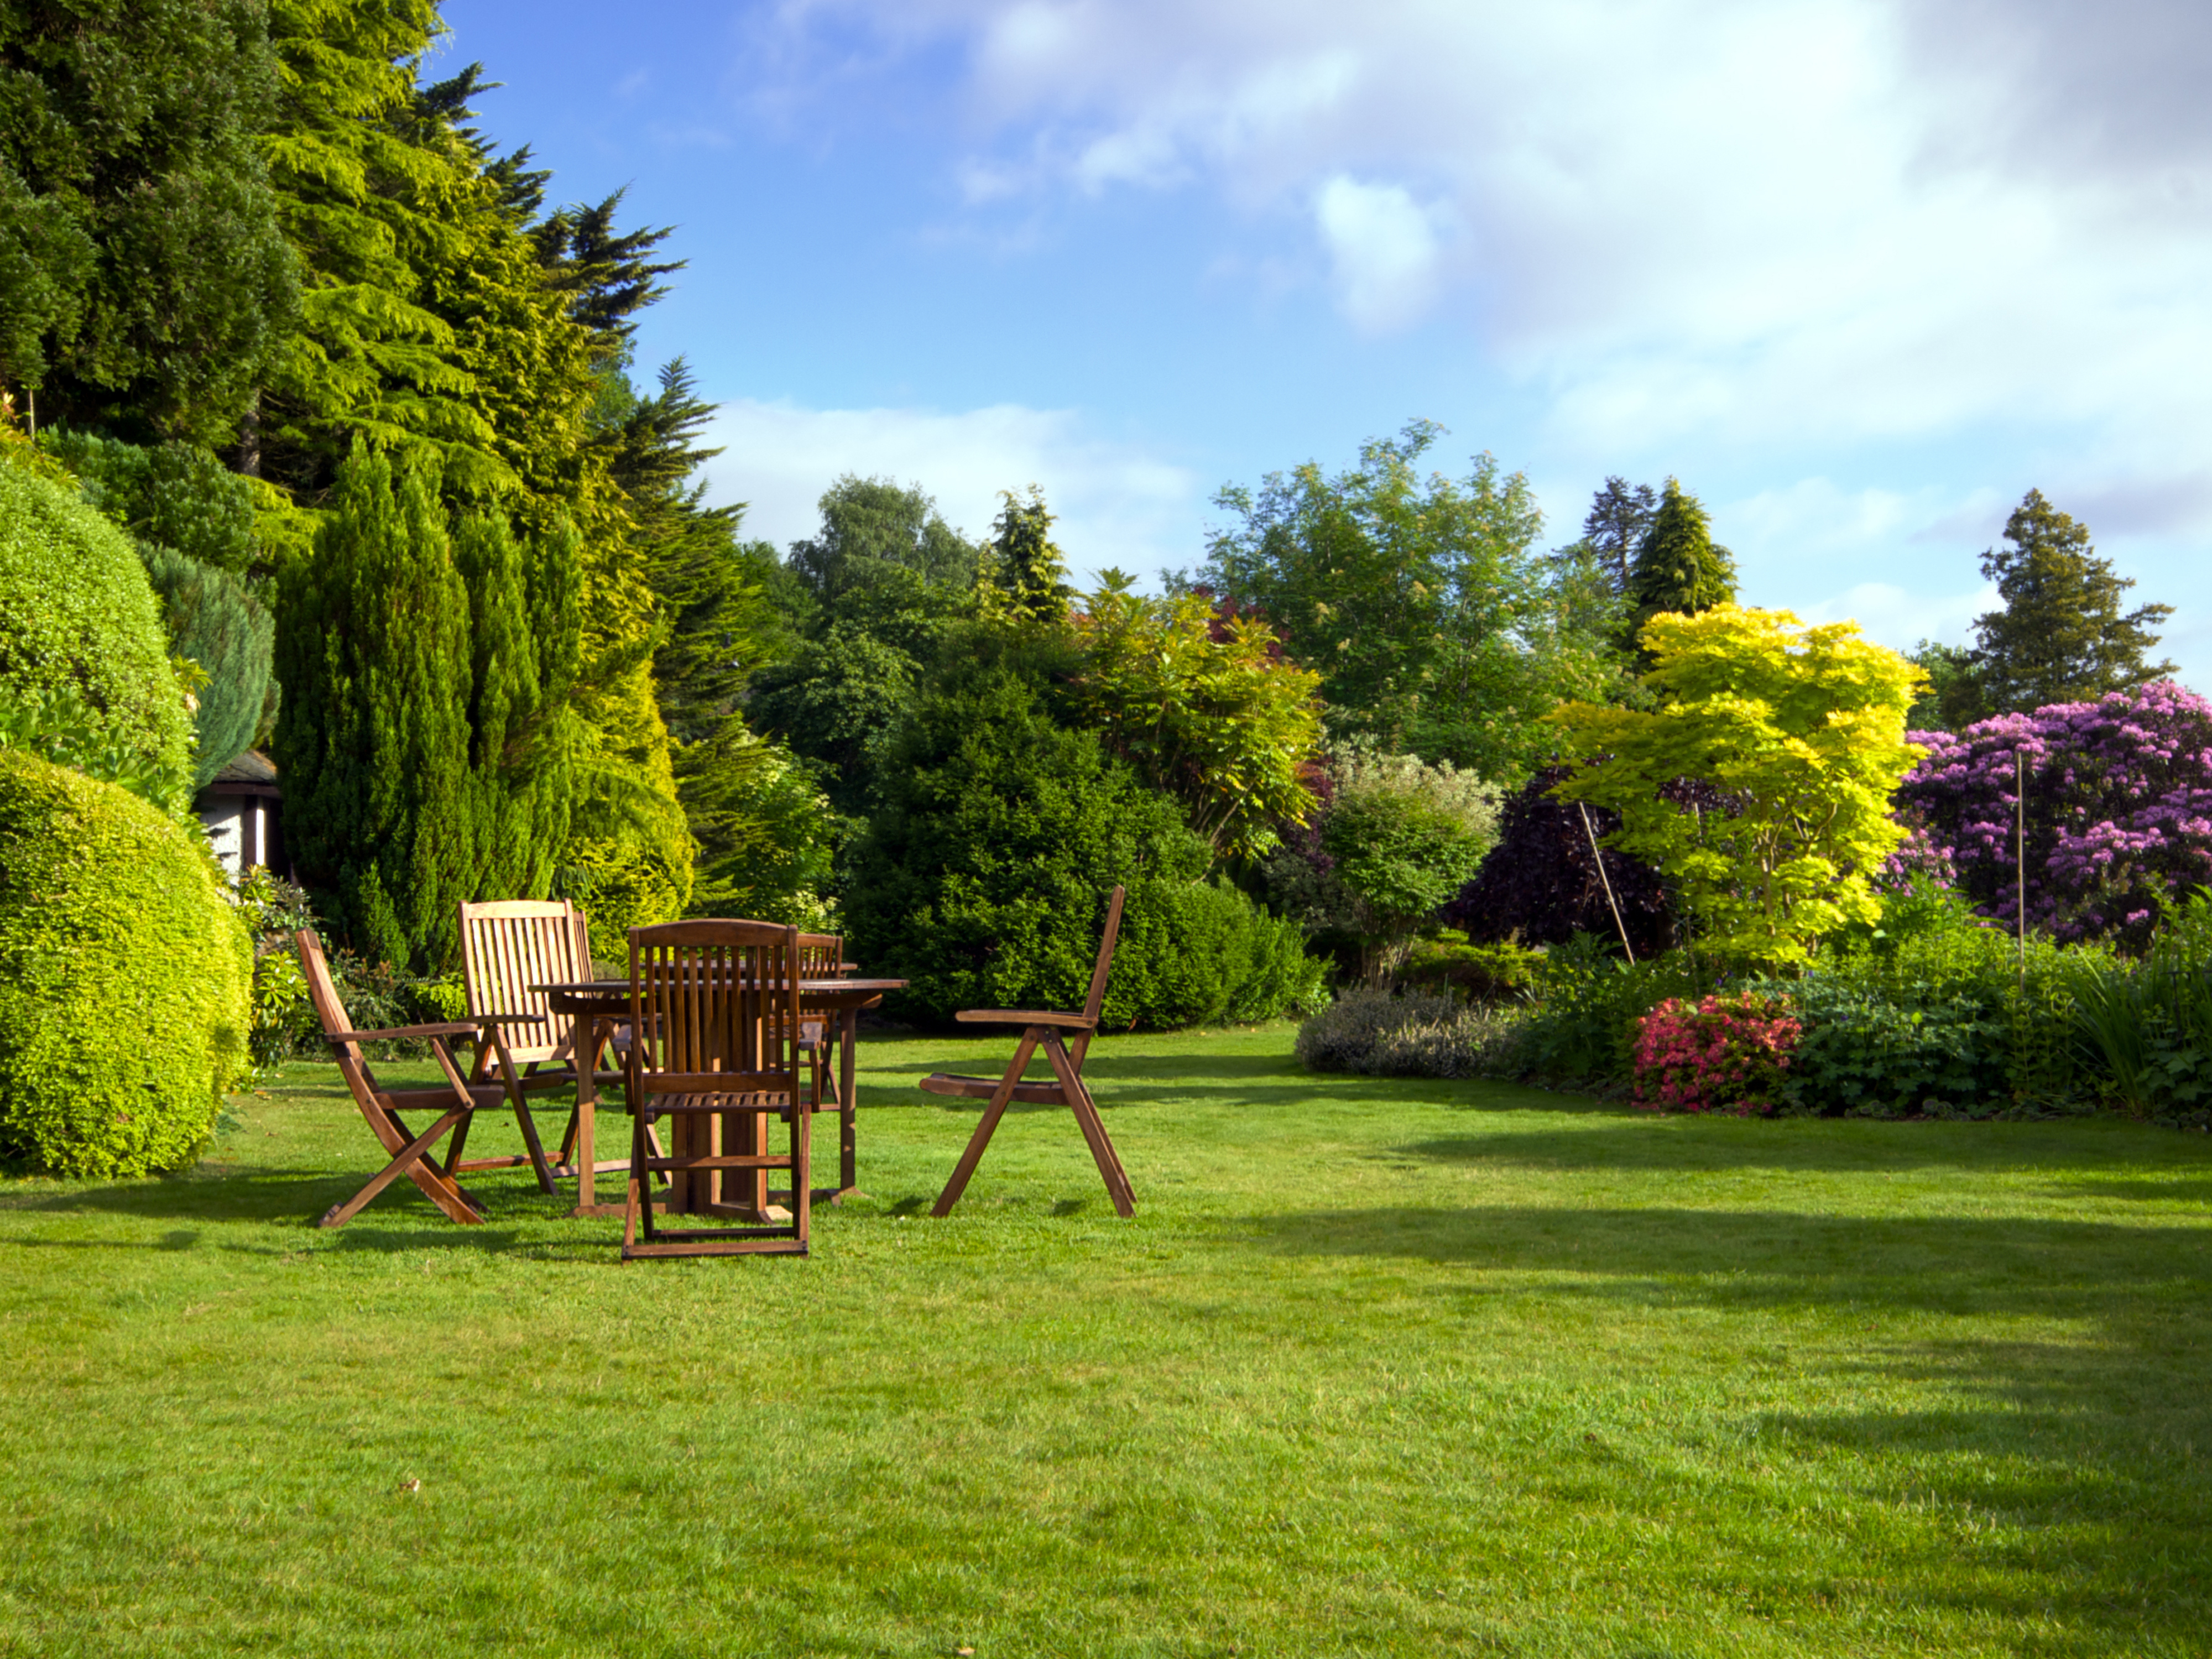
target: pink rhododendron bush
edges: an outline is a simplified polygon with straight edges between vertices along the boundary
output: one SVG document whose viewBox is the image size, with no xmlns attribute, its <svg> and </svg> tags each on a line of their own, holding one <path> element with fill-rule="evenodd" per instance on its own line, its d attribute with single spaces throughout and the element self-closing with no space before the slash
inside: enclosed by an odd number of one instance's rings
<svg viewBox="0 0 2212 1659">
<path fill-rule="evenodd" d="M 1928 851 L 1948 864 L 1956 884 L 1981 914 L 2011 927 L 2019 911 L 2015 813 L 2024 777 L 2026 899 L 2027 924 L 2063 941 L 2109 939 L 2133 952 L 2148 946 L 2162 908 L 2194 888 L 2212 884 L 2212 702 L 2170 682 L 2159 682 L 2090 702 L 2057 705 L 1982 721 L 1957 734 L 1913 732 L 1910 738 L 1929 751 L 1897 792 L 1899 817 L 1924 830 Z"/>
<path fill-rule="evenodd" d="M 1772 1115 L 1783 1103 L 1792 1059 L 1802 1031 L 1788 998 L 1747 991 L 1728 995 L 1709 995 L 1695 1004 L 1668 998 L 1638 1022 L 1632 1063 L 1637 1103 L 1653 1109 L 1697 1112 L 1727 1109 L 1741 1115 Z"/>
</svg>

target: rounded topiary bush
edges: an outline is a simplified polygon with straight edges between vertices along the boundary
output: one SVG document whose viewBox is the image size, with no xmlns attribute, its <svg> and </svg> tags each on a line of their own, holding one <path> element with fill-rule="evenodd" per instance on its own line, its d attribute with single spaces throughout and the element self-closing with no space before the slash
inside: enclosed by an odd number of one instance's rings
<svg viewBox="0 0 2212 1659">
<path fill-rule="evenodd" d="M 127 792 L 16 750 L 0 750 L 0 1151 L 60 1175 L 105 1176 L 146 1174 L 185 1164 L 208 1138 L 223 1095 L 244 1068 L 250 1025 L 252 940 L 211 860 L 179 827 Z"/>
<path fill-rule="evenodd" d="M 191 716 L 169 661 L 169 649 L 149 580 L 131 540 L 70 489 L 0 453 L 0 698 L 40 705 L 64 697 L 81 704 L 95 746 L 112 745 L 137 755 L 150 768 L 174 780 L 179 797 L 189 784 Z"/>
</svg>

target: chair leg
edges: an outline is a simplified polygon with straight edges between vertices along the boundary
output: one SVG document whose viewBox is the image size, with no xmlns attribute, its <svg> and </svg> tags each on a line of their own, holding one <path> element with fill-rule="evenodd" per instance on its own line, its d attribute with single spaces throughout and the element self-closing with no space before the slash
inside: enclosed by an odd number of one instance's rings
<svg viewBox="0 0 2212 1659">
<path fill-rule="evenodd" d="M 627 1179 L 627 1196 L 622 1249 L 625 1260 L 639 1242 L 641 1208 L 646 1212 L 645 1224 L 649 1235 L 650 1224 L 649 1203 L 641 1206 L 641 1173 L 645 1161 L 645 1120 L 641 1113 L 633 1118 L 631 1159 Z"/>
<path fill-rule="evenodd" d="M 1013 1090 L 1038 1045 L 1040 1028 L 1032 1027 L 1025 1031 L 1013 1059 L 990 1099 L 964 1152 L 930 1214 L 939 1218 L 947 1215 L 962 1196 L 1012 1097 Z"/>
<path fill-rule="evenodd" d="M 551 1196 L 557 1190 L 531 1113 L 526 1104 L 519 1098 L 514 1102 L 514 1109 L 532 1168 L 537 1176 L 542 1192 Z"/>
<path fill-rule="evenodd" d="M 429 1146 L 459 1123 L 465 1127 L 468 1111 L 458 1108 L 443 1115 L 427 1130 L 403 1146 L 391 1162 L 351 1199 L 328 1210 L 319 1224 L 323 1228 L 342 1227 L 401 1174 L 410 1175 L 449 1218 L 465 1225 L 480 1223 L 483 1217 L 459 1196 L 459 1189 L 443 1177 L 428 1177 L 422 1169 Z"/>
<path fill-rule="evenodd" d="M 1044 1043 L 1047 1056 L 1083 1133 L 1117 1212 L 1126 1219 L 1133 1215 L 1133 1196 L 1122 1168 L 1092 1100 L 1075 1069 L 1057 1032 L 1052 1032 Z"/>
<path fill-rule="evenodd" d="M 466 1224 L 480 1218 L 471 1200 L 453 1176 L 440 1167 L 435 1160 L 426 1155 L 408 1165 L 404 1172 L 429 1200 L 456 1223 Z M 356 1105 L 380 1144 L 397 1160 L 414 1136 L 398 1113 L 386 1107 L 368 1104 L 356 1098 Z"/>
</svg>

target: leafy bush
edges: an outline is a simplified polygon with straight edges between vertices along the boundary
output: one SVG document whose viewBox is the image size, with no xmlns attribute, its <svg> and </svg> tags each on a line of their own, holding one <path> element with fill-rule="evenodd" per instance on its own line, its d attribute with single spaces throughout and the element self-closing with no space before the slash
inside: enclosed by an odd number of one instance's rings
<svg viewBox="0 0 2212 1659">
<path fill-rule="evenodd" d="M 250 747 L 268 705 L 274 642 L 274 619 L 234 577 L 164 547 L 145 544 L 141 550 L 173 652 L 198 664 L 208 678 L 198 691 L 194 722 L 197 738 L 193 788 L 204 788 L 232 760 Z"/>
<path fill-rule="evenodd" d="M 1983 1116 L 2023 1108 L 2047 1109 L 2079 1104 L 2097 1085 L 2075 1040 L 2073 988 L 2083 952 L 2032 938 L 2023 956 L 2016 941 L 1978 921 L 1959 896 L 1924 884 L 1884 897 L 1881 922 L 1839 941 L 1790 987 L 1807 1030 L 1796 1062 L 1793 1088 L 1802 1109 L 1872 1115 L 1953 1115 Z"/>
<path fill-rule="evenodd" d="M 64 463 L 80 478 L 86 500 L 143 541 L 168 548 L 199 563 L 240 576 L 260 562 L 261 551 L 255 526 L 255 501 L 249 481 L 230 471 L 215 455 L 196 445 L 173 441 L 149 447 L 55 427 L 40 434 L 40 446 Z"/>
<path fill-rule="evenodd" d="M 2025 771 L 2026 904 L 2029 925 L 2063 940 L 2111 939 L 2132 952 L 2147 949 L 2164 908 L 2190 889 L 2212 882 L 2212 702 L 2162 681 L 2085 703 L 2061 704 L 1982 721 L 1957 734 L 1921 732 L 1911 735 L 1929 751 L 1899 787 L 1899 812 L 1926 830 L 1936 852 L 1955 867 L 1957 884 L 1984 915 L 2013 924 L 2019 907 L 2018 777 Z"/>
<path fill-rule="evenodd" d="M 948 683 L 920 698 L 882 753 L 875 813 L 852 851 L 845 901 L 856 958 L 911 983 L 892 1006 L 908 1017 L 935 1024 L 963 1007 L 1077 1006 L 1088 987 L 1109 890 L 1118 883 L 1128 888 L 1123 939 L 1105 1005 L 1108 1021 L 1158 1025 L 1229 1017 L 1264 1018 L 1310 988 L 1311 974 L 1294 967 L 1295 940 L 1239 895 L 1202 884 L 1209 853 L 1169 799 L 1147 788 L 1090 732 L 1066 731 L 1049 719 L 1035 684 L 1013 670 L 988 668 Z"/>
<path fill-rule="evenodd" d="M 1669 997 L 1700 997 L 1714 988 L 1684 951 L 1626 963 L 1600 935 L 1579 933 L 1547 953 L 1540 1006 L 1516 1029 L 1515 1068 L 1524 1074 L 1564 1081 L 1607 1083 L 1626 1079 L 1631 1074 L 1639 1020 Z"/>
<path fill-rule="evenodd" d="M 0 1148 L 62 1175 L 101 1176 L 142 1175 L 187 1164 L 209 1135 L 224 1094 L 243 1072 L 247 1048 L 252 956 L 247 933 L 210 859 L 177 824 L 122 790 L 18 751 L 0 752 Z"/>
<path fill-rule="evenodd" d="M 2212 902 L 2200 890 L 2171 916 L 2141 962 L 2131 963 L 2108 954 L 2075 952 L 2070 980 L 2075 1029 L 2087 1053 L 2101 1064 L 2106 1086 L 2125 1111 L 2176 1127 L 2212 1129 Z"/>
<path fill-rule="evenodd" d="M 1519 1001 L 1533 996 L 1540 982 L 1546 963 L 1546 953 L 1507 942 L 1471 944 L 1464 933 L 1444 928 L 1435 938 L 1420 940 L 1413 946 L 1398 976 L 1406 987 L 1431 994 L 1455 994 L 1471 1002 L 1489 1004 Z"/>
<path fill-rule="evenodd" d="M 183 811 L 189 793 L 191 727 L 185 696 L 173 673 L 152 588 L 132 543 L 70 489 L 0 453 L 0 704 L 51 706 L 65 702 L 82 711 L 86 748 L 127 751 L 171 811 Z"/>
<path fill-rule="evenodd" d="M 1802 1031 L 1789 998 L 1747 991 L 1707 996 L 1694 1005 L 1670 997 L 1639 1021 L 1634 1059 L 1635 1095 L 1638 1103 L 1654 1109 L 1678 1109 L 1693 1113 L 1725 1109 L 1741 1115 L 1772 1115 L 1785 1098 L 1791 1060 Z"/>
<path fill-rule="evenodd" d="M 1508 1070 L 1515 1022 L 1510 1015 L 1462 1006 L 1449 997 L 1415 994 L 1396 996 L 1372 987 L 1356 988 L 1306 1020 L 1295 1040 L 1297 1056 L 1309 1069 L 1380 1075 L 1454 1078 L 1498 1075 Z"/>
</svg>

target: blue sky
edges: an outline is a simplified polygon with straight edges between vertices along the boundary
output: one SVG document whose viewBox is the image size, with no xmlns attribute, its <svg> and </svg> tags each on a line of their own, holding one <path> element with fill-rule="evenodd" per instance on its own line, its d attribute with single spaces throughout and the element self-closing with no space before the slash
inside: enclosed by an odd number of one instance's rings
<svg viewBox="0 0 2212 1659">
<path fill-rule="evenodd" d="M 720 403 L 714 492 L 749 504 L 748 530 L 781 544 L 811 531 L 820 490 L 846 470 L 920 482 L 970 534 L 986 529 L 1000 489 L 1042 484 L 1078 574 L 1115 564 L 1145 574 L 1199 561 L 1217 489 L 1314 459 L 1332 470 L 1415 416 L 1444 424 L 1447 470 L 1486 449 L 1534 483 L 1552 543 L 1570 540 L 1602 477 L 1682 478 L 1739 556 L 1744 601 L 1859 620 L 1881 640 L 1961 639 L 1988 600 L 1975 562 L 2031 484 L 2083 520 L 2143 600 L 2175 605 L 2165 646 L 2196 684 L 2212 687 L 2212 106 L 2198 91 L 2212 55 L 2212 8 L 2165 0 L 1796 0 L 1792 3 L 1483 4 L 1475 0 L 805 0 L 750 6 L 676 0 L 621 14 L 562 0 L 447 0 L 450 37 L 432 74 L 477 58 L 506 87 L 483 101 L 484 125 L 554 167 L 558 199 L 592 199 L 627 184 L 631 221 L 678 226 L 670 246 L 691 263 L 641 333 L 646 366 L 681 350 Z"/>
</svg>

